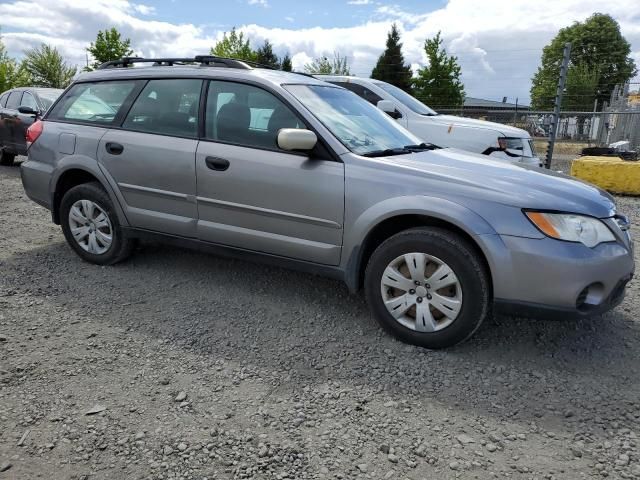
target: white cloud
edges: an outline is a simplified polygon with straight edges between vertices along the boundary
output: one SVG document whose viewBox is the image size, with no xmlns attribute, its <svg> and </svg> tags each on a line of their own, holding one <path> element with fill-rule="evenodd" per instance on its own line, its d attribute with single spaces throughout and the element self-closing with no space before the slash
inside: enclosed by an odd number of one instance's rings
<svg viewBox="0 0 640 480">
<path fill-rule="evenodd" d="M 373 3 L 373 1 L 371 0 L 349 0 L 347 3 L 347 4 L 352 5 L 369 5 Z"/>
<path fill-rule="evenodd" d="M 286 21 L 291 22 L 289 23 L 293 23 L 295 20 L 294 18 L 290 16 L 285 16 L 287 17 L 284 17 Z"/>
<path fill-rule="evenodd" d="M 137 12 L 143 15 L 152 15 L 156 13 L 155 7 L 142 4 L 133 4 L 133 9 Z"/>
<path fill-rule="evenodd" d="M 267 0 L 248 0 L 248 4 L 251 5 L 258 5 L 267 8 L 269 5 Z"/>
<path fill-rule="evenodd" d="M 539 0 L 535 3 L 528 0 L 449 0 L 443 7 L 431 12 L 411 11 L 393 5 L 379 6 L 370 17 L 353 26 L 336 28 L 270 28 L 263 25 L 251 24 L 237 27 L 248 35 L 256 47 L 267 37 L 278 54 L 291 53 L 294 67 L 300 69 L 312 59 L 323 55 L 332 56 L 335 50 L 347 56 L 353 73 L 367 77 L 383 49 L 392 21 L 397 23 L 402 37 L 405 60 L 413 66 L 425 63 L 424 40 L 441 31 L 446 49 L 460 59 L 467 95 L 495 99 L 519 97 L 521 103 L 527 102 L 531 78 L 539 63 L 542 48 L 561 28 L 603 9 L 601 0 Z M 147 56 L 177 56 L 207 53 L 223 33 L 218 26 L 201 26 L 190 23 L 178 24 L 145 17 L 138 4 L 125 0 L 94 0 L 87 2 L 72 0 L 0 0 L 0 17 L 3 28 L 3 39 L 10 53 L 15 56 L 21 55 L 23 50 L 45 42 L 55 44 L 71 63 L 84 65 L 87 45 L 95 39 L 96 32 L 114 26 L 131 39 L 136 54 Z M 607 11 L 620 22 L 622 32 L 631 43 L 634 57 L 640 64 L 640 3 L 636 0 L 617 0 L 607 5 Z M 246 0 L 259 6 L 268 0 Z"/>
</svg>

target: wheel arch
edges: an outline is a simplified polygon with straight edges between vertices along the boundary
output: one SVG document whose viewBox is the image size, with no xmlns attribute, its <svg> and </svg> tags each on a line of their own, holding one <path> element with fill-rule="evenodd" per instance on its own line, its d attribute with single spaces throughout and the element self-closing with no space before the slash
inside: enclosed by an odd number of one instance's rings
<svg viewBox="0 0 640 480">
<path fill-rule="evenodd" d="M 62 168 L 58 168 L 55 176 L 51 178 L 50 189 L 52 219 L 55 224 L 60 224 L 60 207 L 63 196 L 70 189 L 81 184 L 95 182 L 101 185 L 109 197 L 123 225 L 128 225 L 126 218 L 118 200 L 112 189 L 110 184 L 100 168 L 95 161 L 85 162 L 70 162 Z"/>
<path fill-rule="evenodd" d="M 448 230 L 457 234 L 466 240 L 478 255 L 489 277 L 489 284 L 493 286 L 493 274 L 488 253 L 479 240 L 479 235 L 496 234 L 493 228 L 481 217 L 464 206 L 447 200 L 418 197 L 422 206 L 429 205 L 430 209 L 408 209 L 397 211 L 382 216 L 369 223 L 359 244 L 354 246 L 351 250 L 345 270 L 345 281 L 352 292 L 358 291 L 363 285 L 364 275 L 367 264 L 371 255 L 380 244 L 395 234 L 408 229 L 418 227 L 436 227 Z M 411 203 L 404 197 L 402 204 Z"/>
</svg>

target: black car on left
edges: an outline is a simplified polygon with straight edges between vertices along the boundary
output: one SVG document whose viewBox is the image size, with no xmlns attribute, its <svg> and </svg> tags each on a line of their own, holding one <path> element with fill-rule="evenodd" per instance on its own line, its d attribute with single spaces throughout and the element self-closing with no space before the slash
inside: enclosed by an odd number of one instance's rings
<svg viewBox="0 0 640 480">
<path fill-rule="evenodd" d="M 22 87 L 3 92 L 0 96 L 0 165 L 12 165 L 16 155 L 25 155 L 27 150 L 25 135 L 28 128 L 36 119 L 40 118 L 59 96 L 64 91 L 60 89 L 29 87 Z"/>
</svg>

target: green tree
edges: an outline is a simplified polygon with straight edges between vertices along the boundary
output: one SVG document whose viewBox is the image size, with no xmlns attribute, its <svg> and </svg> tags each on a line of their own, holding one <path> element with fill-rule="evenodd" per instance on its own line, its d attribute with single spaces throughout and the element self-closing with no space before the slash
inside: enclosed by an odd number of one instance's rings
<svg viewBox="0 0 640 480">
<path fill-rule="evenodd" d="M 579 64 L 569 66 L 565 83 L 565 91 L 563 97 L 563 106 L 566 110 L 575 111 L 591 111 L 593 107 L 598 94 L 599 70 L 597 69 L 593 70 L 585 65 Z"/>
<path fill-rule="evenodd" d="M 381 54 L 371 74 L 371 78 L 384 81 L 394 85 L 411 94 L 411 80 L 412 74 L 410 66 L 406 65 L 402 51 L 402 44 L 400 41 L 400 36 L 395 22 L 388 34 L 385 51 Z"/>
<path fill-rule="evenodd" d="M 4 44 L 2 41 L 2 37 L 0 35 L 0 92 L 3 92 L 9 89 L 21 86 L 25 86 L 29 83 L 28 78 L 23 68 L 13 58 L 9 57 Z"/>
<path fill-rule="evenodd" d="M 25 52 L 25 57 L 22 63 L 32 85 L 41 87 L 58 88 L 64 88 L 70 84 L 77 71 L 76 67 L 69 66 L 65 63 L 63 58 L 56 48 L 46 44 L 42 44 L 41 46 Z"/>
<path fill-rule="evenodd" d="M 453 108 L 462 106 L 465 95 L 464 86 L 461 80 L 461 69 L 456 56 L 449 56 L 442 46 L 443 41 L 440 32 L 434 37 L 425 41 L 424 47 L 429 64 L 418 71 L 418 75 L 414 82 L 414 95 L 426 104 L 434 108 Z"/>
<path fill-rule="evenodd" d="M 348 64 L 347 57 L 342 57 L 338 52 L 334 52 L 334 56 L 333 60 L 329 60 L 326 56 L 320 57 L 315 59 L 310 63 L 304 66 L 305 71 L 310 74 L 323 74 L 346 75 L 350 75 L 350 72 Z"/>
<path fill-rule="evenodd" d="M 292 61 L 290 56 L 288 52 L 284 55 L 284 56 L 281 62 L 281 70 L 291 72 L 292 70 Z"/>
<path fill-rule="evenodd" d="M 238 33 L 234 26 L 228 36 L 226 31 L 222 38 L 211 50 L 211 54 L 216 56 L 251 61 L 256 61 L 258 53 L 251 48 L 249 38 L 245 39 L 243 31 Z"/>
<path fill-rule="evenodd" d="M 256 62 L 262 65 L 276 69 L 280 69 L 280 63 L 278 57 L 274 53 L 272 48 L 272 44 L 267 40 L 265 40 L 263 45 L 256 51 Z"/>
<path fill-rule="evenodd" d="M 637 72 L 635 63 L 630 56 L 631 47 L 629 43 L 621 34 L 619 25 L 610 15 L 595 13 L 583 22 L 577 22 L 560 30 L 556 36 L 542 51 L 541 64 L 532 80 L 531 95 L 533 109 L 551 109 L 553 106 L 562 59 L 564 46 L 567 42 L 571 42 L 570 66 L 579 66 L 582 73 L 587 72 L 597 76 L 596 87 L 587 94 L 592 97 L 590 102 L 592 107 L 596 97 L 600 105 L 609 99 L 612 91 L 616 84 L 624 83 L 633 77 Z M 563 98 L 563 109 L 572 101 L 569 92 Z"/>
<path fill-rule="evenodd" d="M 110 61 L 133 55 L 133 51 L 130 46 L 131 42 L 129 38 L 123 39 L 117 29 L 114 27 L 109 30 L 102 31 L 98 31 L 95 43 L 91 43 L 86 50 L 93 57 L 94 61 L 91 65 L 86 67 L 86 70 L 90 70 L 97 69 L 101 64 Z"/>
</svg>

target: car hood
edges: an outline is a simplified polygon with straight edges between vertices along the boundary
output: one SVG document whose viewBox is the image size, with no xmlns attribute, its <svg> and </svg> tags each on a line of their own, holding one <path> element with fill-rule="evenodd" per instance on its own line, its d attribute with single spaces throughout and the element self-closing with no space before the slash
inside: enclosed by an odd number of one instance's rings
<svg viewBox="0 0 640 480">
<path fill-rule="evenodd" d="M 388 165 L 422 179 L 418 188 L 432 194 L 441 193 L 443 197 L 451 199 L 455 197 L 472 206 L 474 201 L 479 200 L 491 201 L 514 207 L 576 213 L 602 218 L 611 217 L 615 212 L 615 203 L 611 195 L 595 186 L 560 173 L 544 169 L 519 165 L 503 160 L 494 160 L 486 156 L 448 148 L 405 155 L 386 157 L 383 161 Z"/>
<path fill-rule="evenodd" d="M 451 124 L 476 128 L 479 128 L 496 131 L 500 132 L 504 137 L 525 138 L 530 138 L 530 134 L 522 129 L 498 123 L 450 115 L 439 114 L 431 118 L 437 122 L 449 125 Z"/>
</svg>

